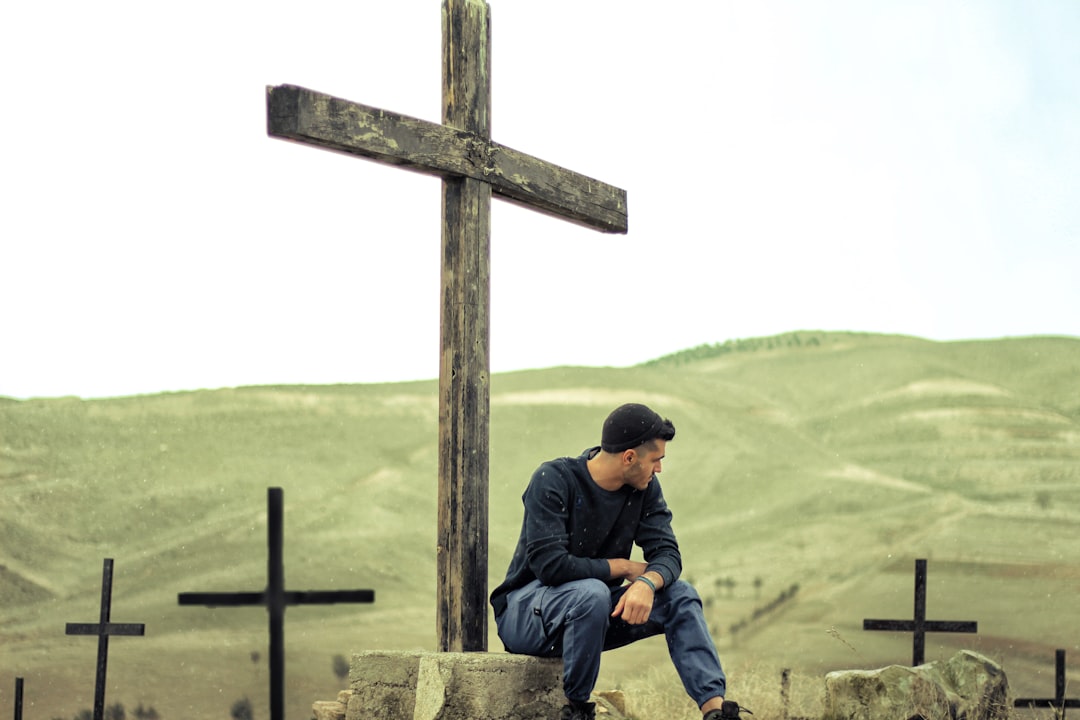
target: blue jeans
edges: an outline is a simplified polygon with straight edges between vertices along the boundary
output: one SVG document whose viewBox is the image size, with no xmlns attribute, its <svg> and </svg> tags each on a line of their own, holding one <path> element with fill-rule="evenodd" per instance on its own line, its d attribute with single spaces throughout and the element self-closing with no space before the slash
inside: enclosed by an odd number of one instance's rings
<svg viewBox="0 0 1080 720">
<path fill-rule="evenodd" d="M 704 618 L 700 597 L 691 585 L 681 580 L 657 591 L 648 621 L 640 626 L 610 616 L 626 586 L 613 589 L 599 579 L 585 579 L 554 586 L 543 586 L 538 579 L 508 594 L 508 608 L 496 619 L 499 636 L 508 652 L 546 657 L 562 657 L 564 692 L 569 700 L 587 702 L 597 681 L 601 652 L 664 633 L 672 660 L 687 692 L 699 707 L 711 698 L 724 695 L 726 679 Z"/>
</svg>

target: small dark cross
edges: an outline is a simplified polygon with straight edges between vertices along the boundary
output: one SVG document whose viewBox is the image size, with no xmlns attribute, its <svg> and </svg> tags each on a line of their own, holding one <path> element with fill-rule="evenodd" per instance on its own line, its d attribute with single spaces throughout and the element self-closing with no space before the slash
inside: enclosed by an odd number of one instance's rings
<svg viewBox="0 0 1080 720">
<path fill-rule="evenodd" d="M 927 559 L 916 559 L 915 564 L 914 620 L 907 621 L 899 620 L 864 619 L 864 630 L 896 631 L 901 632 L 913 632 L 913 667 L 923 664 L 925 656 L 925 632 L 977 633 L 977 621 L 934 621 L 926 620 L 926 593 Z"/>
<path fill-rule="evenodd" d="M 14 715 L 14 720 L 22 720 L 23 689 L 24 679 L 18 676 L 15 680 Z"/>
<path fill-rule="evenodd" d="M 489 7 L 485 0 L 443 0 L 442 7 L 443 55 L 442 123 L 433 123 L 292 85 L 267 87 L 267 126 L 269 135 L 441 177 L 443 190 L 439 432 L 436 618 L 440 651 L 486 651 L 488 622 L 487 569 L 490 397 L 490 208 L 492 195 L 602 232 L 627 233 L 626 191 L 495 142 L 491 138 L 491 29 Z"/>
<path fill-rule="evenodd" d="M 110 635 L 129 636 L 144 636 L 145 625 L 140 623 L 114 623 L 110 622 L 113 569 L 114 560 L 107 557 L 104 562 L 101 600 L 100 623 L 66 623 L 66 635 L 97 635 L 99 639 L 93 720 L 103 720 L 104 716 L 105 694 L 109 639 Z"/>
<path fill-rule="evenodd" d="M 1066 684 L 1066 651 L 1062 649 L 1056 649 L 1055 697 L 1051 699 L 1022 698 L 1014 700 L 1014 707 L 1025 707 L 1029 708 L 1044 707 L 1056 708 L 1060 710 L 1060 720 L 1065 720 L 1065 708 L 1080 708 L 1080 699 L 1073 698 L 1069 699 L 1065 698 Z"/>
<path fill-rule="evenodd" d="M 284 650 L 284 613 L 287 605 L 351 603 L 374 603 L 374 590 L 316 591 L 285 591 L 283 552 L 283 490 L 272 486 L 268 491 L 268 586 L 263 592 L 206 593 L 179 593 L 178 605 L 198 605 L 210 607 L 265 606 L 269 611 L 270 697 L 271 720 L 284 720 L 285 657 Z"/>
</svg>

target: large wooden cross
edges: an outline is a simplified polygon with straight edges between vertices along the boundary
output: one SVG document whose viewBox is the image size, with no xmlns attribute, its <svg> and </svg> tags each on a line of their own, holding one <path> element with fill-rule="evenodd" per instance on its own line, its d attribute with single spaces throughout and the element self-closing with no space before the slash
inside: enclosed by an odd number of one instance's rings
<svg viewBox="0 0 1080 720">
<path fill-rule="evenodd" d="M 490 139 L 490 25 L 488 4 L 482 0 L 444 0 L 442 7 L 443 115 L 440 125 L 289 85 L 267 88 L 268 134 L 442 177 L 442 292 L 439 435 L 439 485 L 437 547 L 437 631 L 440 651 L 483 651 L 487 649 L 487 559 L 489 404 L 490 206 L 491 194 L 605 232 L 627 232 L 626 191 L 497 144 Z"/>
</svg>

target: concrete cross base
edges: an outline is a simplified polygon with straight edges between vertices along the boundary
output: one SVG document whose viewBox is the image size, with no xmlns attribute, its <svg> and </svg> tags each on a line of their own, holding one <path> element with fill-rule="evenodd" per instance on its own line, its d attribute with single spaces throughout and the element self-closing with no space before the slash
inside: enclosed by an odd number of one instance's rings
<svg viewBox="0 0 1080 720">
<path fill-rule="evenodd" d="M 562 663 L 560 659 L 547 659 L 503 653 L 457 653 L 368 651 L 353 655 L 350 672 L 350 694 L 344 720 L 551 720 L 558 717 L 565 700 L 562 691 Z"/>
</svg>

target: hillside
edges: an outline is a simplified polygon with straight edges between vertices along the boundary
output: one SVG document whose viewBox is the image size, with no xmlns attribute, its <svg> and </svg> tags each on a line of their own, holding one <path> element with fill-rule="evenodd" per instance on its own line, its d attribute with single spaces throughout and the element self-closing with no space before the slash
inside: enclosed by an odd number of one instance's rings
<svg viewBox="0 0 1080 720">
<path fill-rule="evenodd" d="M 561 368 L 496 375 L 492 378 L 490 584 L 501 579 L 520 525 L 520 493 L 537 462 L 595 445 L 606 412 L 623 401 L 643 401 L 673 419 L 677 429 L 661 478 L 684 553 L 685 572 L 704 596 L 733 688 L 750 667 L 771 673 L 785 666 L 816 680 L 827 670 L 907 662 L 910 635 L 862 631 L 863 617 L 911 617 L 914 558 L 929 557 L 929 618 L 979 620 L 978 636 L 927 636 L 928 660 L 967 646 L 1000 659 L 1019 695 L 1052 693 L 1054 648 L 1080 649 L 1080 339 L 1032 338 L 946 343 L 894 336 L 808 332 L 697 348 L 633 368 Z M 258 717 L 266 717 L 266 611 L 177 607 L 177 592 L 259 590 L 266 585 L 266 487 L 284 487 L 286 580 L 290 589 L 376 589 L 375 605 L 289 608 L 286 626 L 289 717 L 305 718 L 311 701 L 336 694 L 331 656 L 363 649 L 433 649 L 437 386 L 434 381 L 379 385 L 240 388 L 87 401 L 71 398 L 0 402 L 0 704 L 6 703 L 16 675 L 26 677 L 27 717 L 68 718 L 92 703 L 95 641 L 64 636 L 64 623 L 97 621 L 102 557 L 116 558 L 112 621 L 147 623 L 146 638 L 116 638 L 111 643 L 109 702 L 153 705 L 164 719 L 222 717 L 240 697 L 250 696 Z M 678 685 L 661 639 L 608 654 L 600 683 Z M 492 626 L 490 649 L 501 650 Z"/>
</svg>

